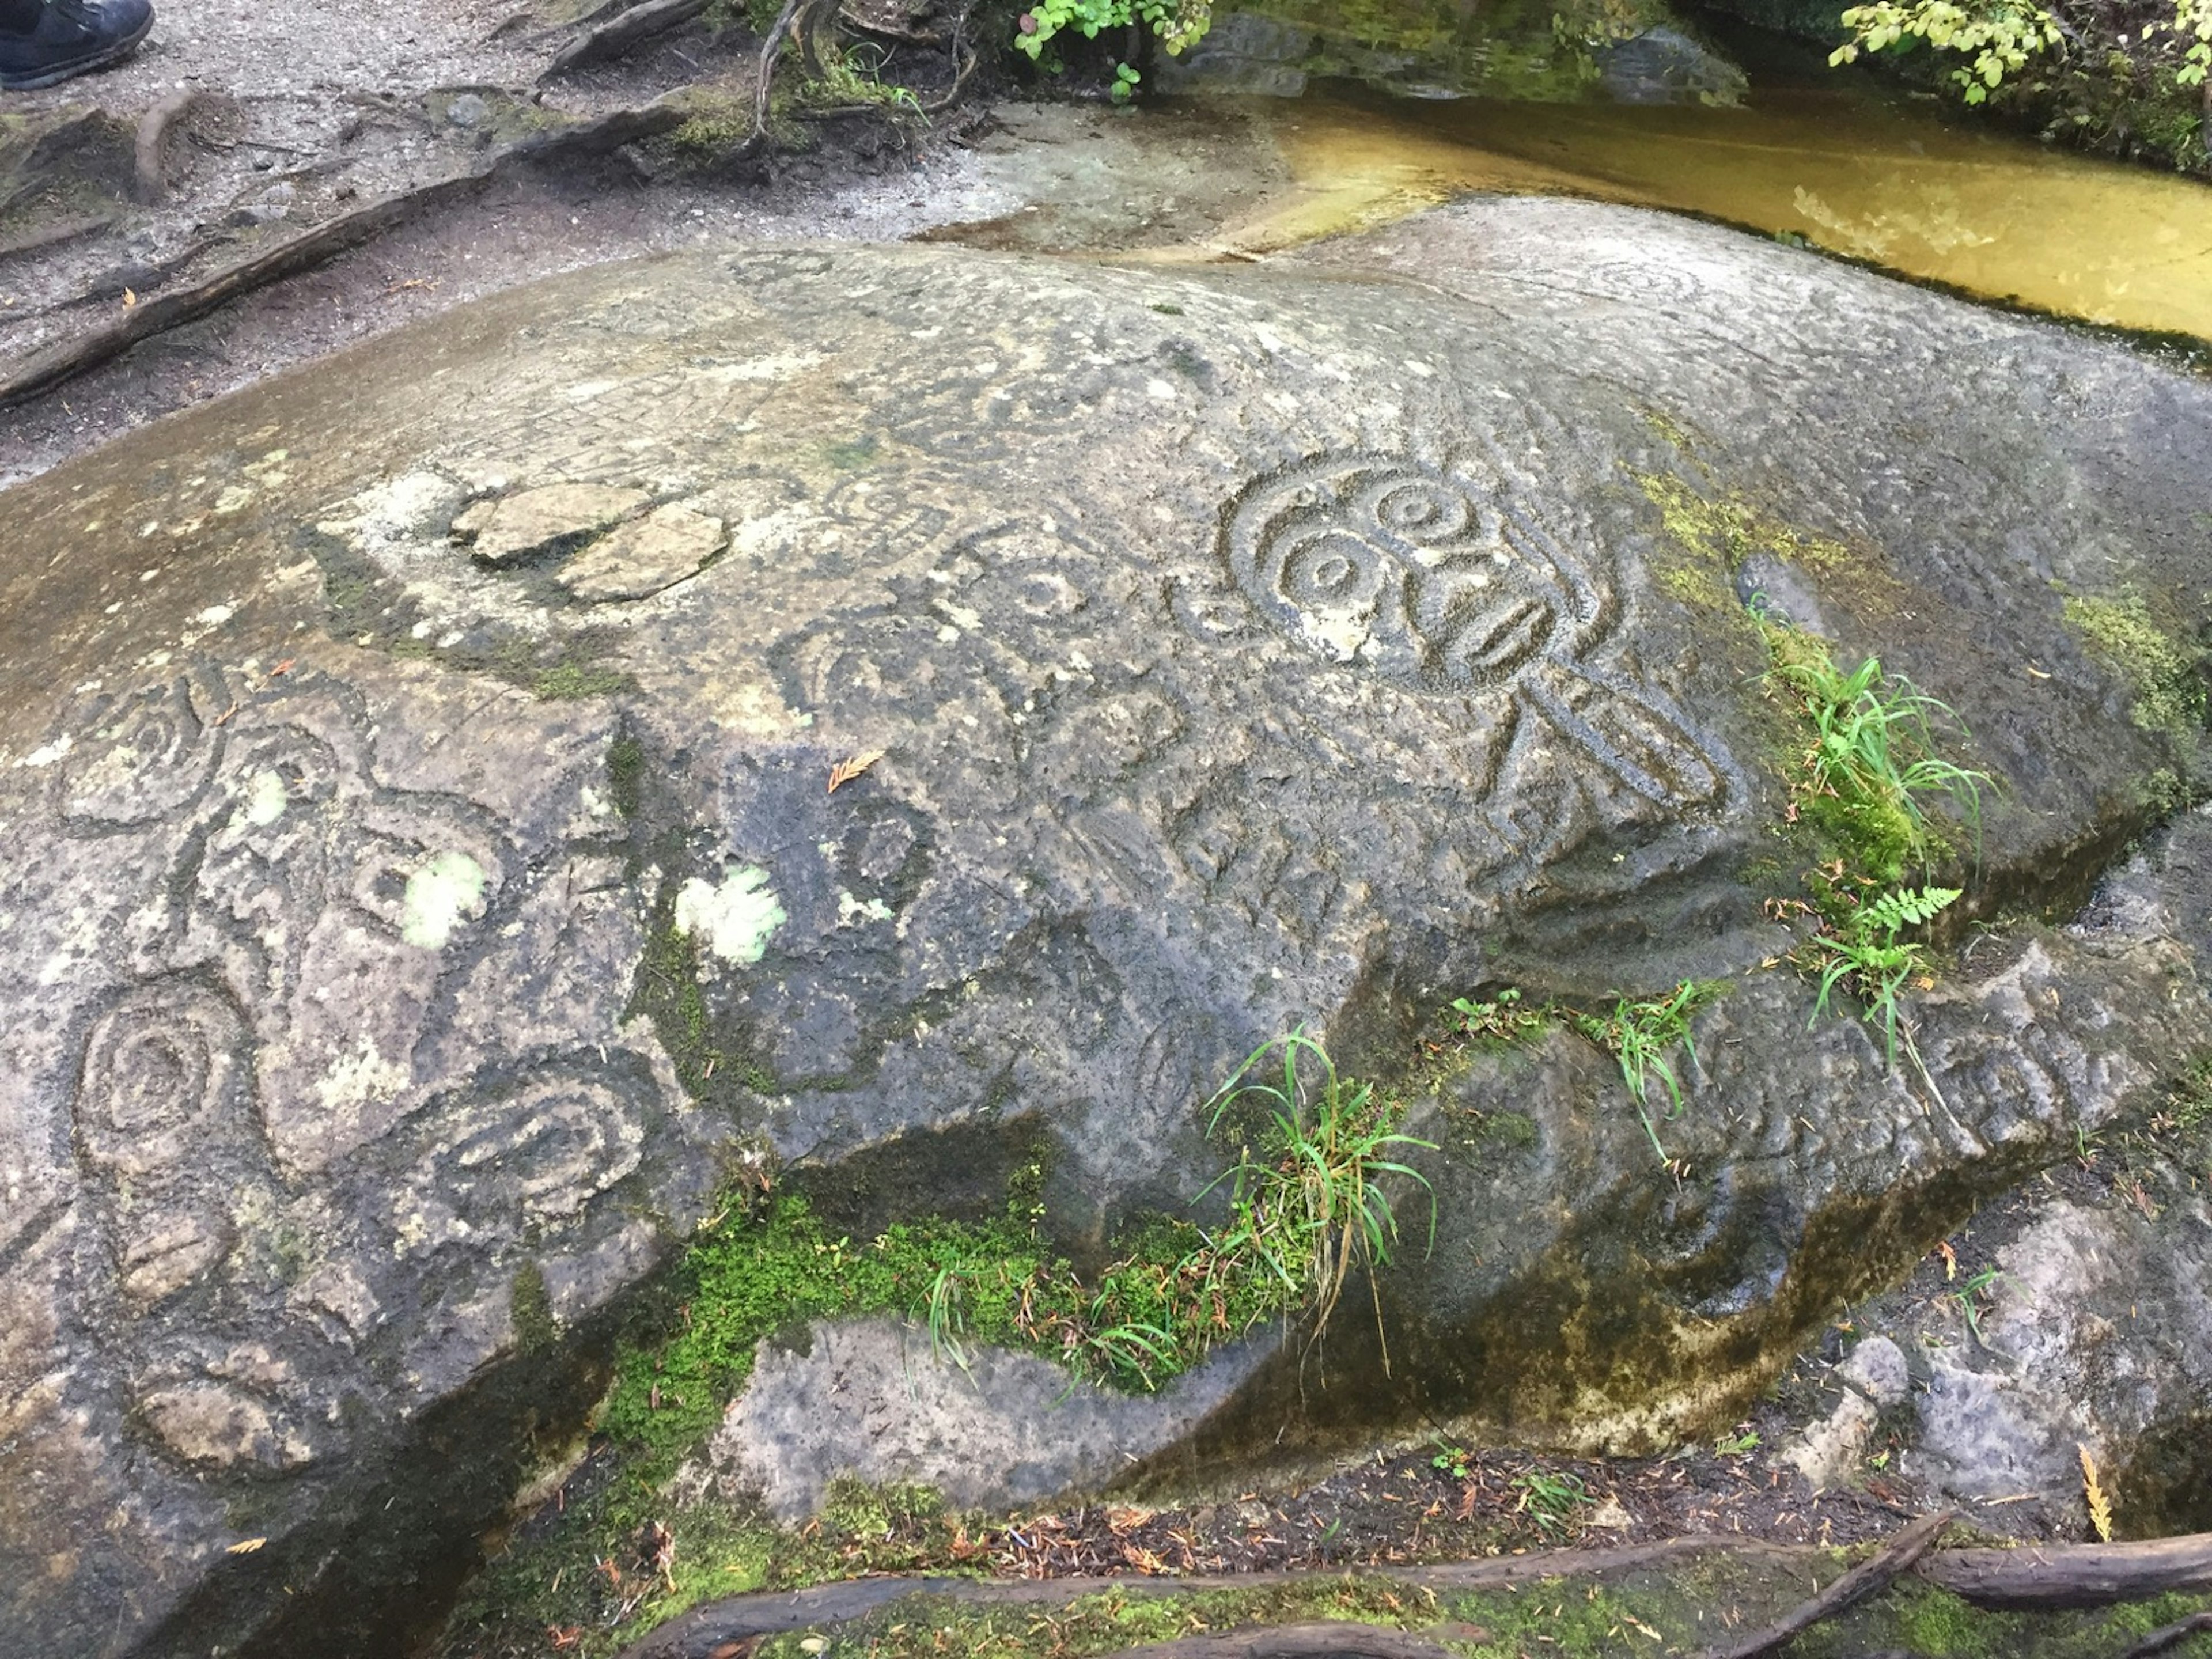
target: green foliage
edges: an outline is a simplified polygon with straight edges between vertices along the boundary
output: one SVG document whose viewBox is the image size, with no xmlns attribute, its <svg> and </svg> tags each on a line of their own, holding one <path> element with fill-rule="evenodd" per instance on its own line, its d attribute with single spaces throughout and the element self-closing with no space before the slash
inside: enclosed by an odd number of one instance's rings
<svg viewBox="0 0 2212 1659">
<path fill-rule="evenodd" d="M 611 804 L 623 817 L 634 817 L 641 807 L 647 758 L 643 745 L 636 737 L 626 732 L 616 738 L 610 745 L 605 762 Z"/>
<path fill-rule="evenodd" d="M 1508 987 L 1499 991 L 1492 1000 L 1483 1001 L 1464 997 L 1453 1000 L 1448 1025 L 1450 1035 L 1483 1048 L 1508 1045 L 1539 1035 L 1549 1021 L 1546 1010 L 1522 1006 L 1523 993 L 1517 988 Z"/>
<path fill-rule="evenodd" d="M 1438 1449 L 1431 1460 L 1431 1467 L 1455 1480 L 1465 1481 L 1470 1479 L 1473 1464 L 1473 1454 L 1463 1447 L 1439 1440 L 1434 1442 Z"/>
<path fill-rule="evenodd" d="M 1054 40 L 1070 29 L 1094 40 L 1102 31 L 1141 27 L 1157 38 L 1169 56 L 1177 56 L 1203 37 L 1211 23 L 1210 0 L 1039 0 L 1019 17 L 1014 46 L 1035 62 L 1055 70 L 1060 67 Z M 1110 93 L 1116 101 L 1127 101 L 1139 84 L 1139 72 L 1124 62 L 1116 65 Z"/>
<path fill-rule="evenodd" d="M 2063 606 L 2065 619 L 2081 631 L 2099 654 L 2130 681 L 2138 694 L 2130 714 L 2137 725 L 2153 730 L 2186 731 L 2202 727 L 2207 716 L 2208 693 L 2197 656 L 2157 624 L 2140 593 L 2128 592 L 2112 597 L 2068 595 Z"/>
<path fill-rule="evenodd" d="M 1664 1086 L 1671 1102 L 1668 1117 L 1677 1116 L 1684 1106 L 1680 1079 L 1668 1054 L 1679 1044 L 1697 1062 L 1689 1017 L 1716 997 L 1723 988 L 1714 982 L 1684 981 L 1663 998 L 1641 1000 L 1621 998 L 1607 1015 L 1577 1015 L 1573 1023 L 1578 1033 L 1615 1056 L 1648 1136 L 1662 1161 L 1669 1161 L 1649 1110 L 1649 1092 L 1655 1079 Z"/>
<path fill-rule="evenodd" d="M 1950 0 L 1875 0 L 1875 3 L 1852 7 L 1841 14 L 1841 23 L 1854 33 L 1851 40 L 1832 52 L 1829 62 L 1838 65 L 1854 61 L 1862 51 L 1907 50 L 1923 42 L 1930 48 L 1969 58 L 1968 65 L 1951 70 L 1949 78 L 1969 104 L 1979 104 L 2012 73 L 2024 67 L 2031 56 L 2063 45 L 2063 37 L 2056 19 L 2041 7 L 2013 0 L 1977 0 L 1965 6 Z"/>
<path fill-rule="evenodd" d="M 1436 1217 L 1433 1192 L 1425 1178 L 1399 1159 L 1402 1149 L 1437 1150 L 1434 1145 L 1393 1131 L 1396 1112 L 1366 1085 L 1343 1079 L 1322 1043 L 1299 1031 L 1264 1044 L 1248 1057 L 1210 1104 L 1209 1133 L 1218 1129 L 1226 1115 L 1249 1103 L 1263 1109 L 1267 1123 L 1257 1160 L 1249 1146 L 1224 1180 L 1231 1182 L 1231 1223 L 1212 1245 L 1212 1272 L 1254 1277 L 1275 1287 L 1285 1309 L 1301 1308 L 1310 1316 L 1316 1337 L 1325 1328 L 1354 1268 L 1371 1272 L 1389 1263 L 1400 1238 L 1399 1221 L 1381 1178 L 1391 1175 L 1417 1182 L 1430 1195 L 1431 1243 Z M 1280 1057 L 1279 1081 L 1247 1081 L 1272 1057 Z"/>
<path fill-rule="evenodd" d="M 1951 1293 L 1961 1308 L 1965 1320 L 1975 1341 L 1985 1348 L 1989 1346 L 1979 1324 L 1982 1298 L 1987 1297 L 1993 1303 L 1996 1285 L 2003 1276 L 1999 1269 L 1991 1267 L 1977 1273 L 1959 1291 Z"/>
<path fill-rule="evenodd" d="M 882 80 L 881 72 L 889 54 L 875 42 L 864 42 L 842 51 L 829 51 L 821 57 L 820 73 L 799 88 L 796 102 L 805 108 L 843 108 L 870 104 L 904 111 L 927 119 L 926 112 L 914 91 L 903 85 Z"/>
<path fill-rule="evenodd" d="M 1824 1013 L 1835 990 L 1847 982 L 1861 1001 L 1866 1020 L 1882 1028 L 1888 1062 L 1894 1066 L 1899 1034 L 1899 999 L 1908 983 L 1922 969 L 1922 945 L 1899 937 L 1905 928 L 1923 925 L 1960 896 L 1960 890 L 1930 886 L 1887 891 L 1852 909 L 1807 944 L 1811 963 L 1822 975 L 1814 1021 Z"/>
<path fill-rule="evenodd" d="M 1878 658 L 1870 656 L 1848 673 L 1835 663 L 1824 641 L 1798 630 L 1771 625 L 1765 627 L 1772 663 L 1766 678 L 1798 699 L 1813 736 L 1792 799 L 1796 811 L 1847 846 L 1852 864 L 1879 881 L 1895 881 L 1909 861 L 1927 864 L 1936 844 L 1924 801 L 1930 797 L 1945 797 L 1978 834 L 1982 786 L 1991 781 L 1986 773 L 1963 768 L 1936 755 L 1933 719 L 1959 725 L 1954 711 L 1900 676 L 1886 674 Z"/>
<path fill-rule="evenodd" d="M 1572 1474 L 1553 1474 L 1540 1470 L 1532 1470 L 1515 1477 L 1510 1484 L 1521 1495 L 1516 1509 L 1527 1516 L 1547 1535 L 1557 1538 L 1574 1531 L 1579 1509 L 1595 1502 L 1583 1481 Z"/>
</svg>

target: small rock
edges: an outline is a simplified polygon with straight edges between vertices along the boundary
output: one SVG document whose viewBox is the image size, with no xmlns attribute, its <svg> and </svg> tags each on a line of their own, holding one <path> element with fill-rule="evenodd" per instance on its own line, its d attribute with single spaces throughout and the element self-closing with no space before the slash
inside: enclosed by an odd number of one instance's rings
<svg viewBox="0 0 2212 1659">
<path fill-rule="evenodd" d="M 1858 1394 L 1846 1392 L 1826 1421 L 1812 1425 L 1782 1451 L 1782 1461 L 1794 1467 L 1816 1488 L 1827 1489 L 1844 1485 L 1856 1468 L 1877 1421 L 1876 1409 Z"/>
<path fill-rule="evenodd" d="M 646 509 L 651 498 L 643 489 L 604 485 L 557 484 L 530 489 L 504 499 L 477 502 L 453 522 L 455 538 L 471 543 L 475 558 L 489 566 L 505 567 L 559 550 L 563 544 L 583 542 Z"/>
<path fill-rule="evenodd" d="M 623 526 L 562 570 L 556 579 L 579 599 L 592 603 L 641 599 L 692 576 L 727 544 L 724 523 L 677 503 L 656 509 L 642 520 Z"/>
<path fill-rule="evenodd" d="M 1841 1364 L 1839 1373 L 1844 1381 L 1878 1407 L 1889 1407 L 1903 1403 L 1908 1395 L 1911 1379 L 1905 1356 L 1897 1344 L 1887 1336 L 1876 1334 L 1860 1342 Z"/>
<path fill-rule="evenodd" d="M 489 107 L 485 99 L 479 94 L 470 93 L 455 97 L 447 106 L 447 118 L 449 123 L 459 128 L 472 130 L 482 126 L 489 116 Z"/>
</svg>

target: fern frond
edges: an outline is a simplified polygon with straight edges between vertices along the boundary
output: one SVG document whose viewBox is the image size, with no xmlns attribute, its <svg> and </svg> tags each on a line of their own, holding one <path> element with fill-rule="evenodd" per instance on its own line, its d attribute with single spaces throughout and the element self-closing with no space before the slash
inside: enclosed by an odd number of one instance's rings
<svg viewBox="0 0 2212 1659">
<path fill-rule="evenodd" d="M 2100 1541 L 2111 1542 L 2112 1535 L 2112 1516 L 2109 1498 L 2101 1485 L 2096 1463 L 2086 1444 L 2076 1443 L 2084 1480 L 2084 1492 L 2093 1526 Z"/>
</svg>

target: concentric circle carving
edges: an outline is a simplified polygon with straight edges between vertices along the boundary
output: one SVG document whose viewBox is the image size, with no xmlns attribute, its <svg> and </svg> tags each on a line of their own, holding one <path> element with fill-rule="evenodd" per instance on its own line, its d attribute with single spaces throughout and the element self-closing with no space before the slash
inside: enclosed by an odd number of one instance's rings
<svg viewBox="0 0 2212 1659">
<path fill-rule="evenodd" d="M 190 981 L 167 981 L 137 986 L 125 992 L 94 1021 L 88 1035 L 76 1106 L 77 1131 L 85 1157 L 96 1166 L 130 1176 L 165 1170 L 188 1160 L 226 1114 L 236 1108 L 248 1079 L 247 1036 L 240 1016 L 226 998 Z"/>
<path fill-rule="evenodd" d="M 1237 506 L 1225 538 L 1225 557 L 1234 579 L 1262 613 L 1291 637 L 1338 662 L 1364 666 L 1398 684 L 1440 691 L 1475 690 L 1510 684 L 1538 658 L 1583 646 L 1590 615 L 1556 546 L 1523 524 L 1477 483 L 1401 456 L 1350 455 L 1301 464 L 1261 483 Z"/>
</svg>

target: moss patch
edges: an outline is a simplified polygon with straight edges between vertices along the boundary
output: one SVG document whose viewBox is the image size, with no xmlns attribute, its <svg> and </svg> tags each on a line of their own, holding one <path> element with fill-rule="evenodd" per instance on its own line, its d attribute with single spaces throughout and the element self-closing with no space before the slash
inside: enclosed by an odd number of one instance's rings
<svg viewBox="0 0 2212 1659">
<path fill-rule="evenodd" d="M 2129 591 L 2116 596 L 2067 595 L 2063 608 L 2065 619 L 2086 638 L 2094 651 L 2134 686 L 2137 696 L 2130 714 L 2136 723 L 2147 729 L 2180 732 L 2198 730 L 2206 723 L 2208 689 L 2200 668 L 2202 653 L 2190 648 L 2160 626 L 2141 595 Z"/>
</svg>

